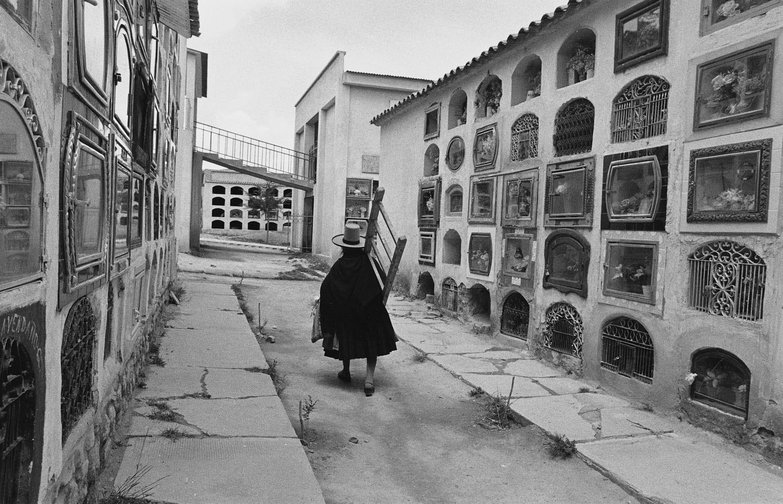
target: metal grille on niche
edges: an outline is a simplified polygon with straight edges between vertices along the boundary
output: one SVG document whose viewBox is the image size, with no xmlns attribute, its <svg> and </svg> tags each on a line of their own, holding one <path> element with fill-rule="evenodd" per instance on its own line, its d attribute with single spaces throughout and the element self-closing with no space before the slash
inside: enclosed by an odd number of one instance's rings
<svg viewBox="0 0 783 504">
<path fill-rule="evenodd" d="M 20 342 L 10 338 L 1 338 L 0 343 L 0 503 L 9 503 L 30 502 L 32 478 L 30 469 L 33 463 L 34 451 L 33 447 L 36 403 L 35 392 L 35 379 L 31 359 Z"/>
<path fill-rule="evenodd" d="M 538 140 L 539 122 L 537 117 L 533 114 L 524 114 L 512 125 L 511 146 L 511 161 L 521 161 L 525 159 L 538 157 Z"/>
<path fill-rule="evenodd" d="M 505 301 L 503 305 L 501 319 L 501 332 L 513 336 L 523 339 L 527 339 L 527 335 L 529 322 L 529 305 L 522 295 L 517 293 L 512 293 Z"/>
<path fill-rule="evenodd" d="M 623 89 L 613 102 L 611 130 L 613 143 L 632 141 L 665 134 L 667 125 L 668 109 L 668 100 L 670 85 L 666 80 L 653 76 L 644 76 L 634 81 Z"/>
<path fill-rule="evenodd" d="M 581 317 L 574 307 L 567 303 L 560 302 L 554 304 L 547 309 L 543 345 L 553 350 L 573 355 L 581 359 L 583 340 L 583 323 Z"/>
<path fill-rule="evenodd" d="M 92 400 L 93 354 L 96 335 L 96 318 L 93 311 L 92 306 L 87 298 L 82 298 L 75 302 L 69 313 L 65 323 L 61 359 L 62 384 L 61 393 L 61 412 L 63 441 L 85 411 L 90 407 Z"/>
<path fill-rule="evenodd" d="M 556 156 L 572 155 L 591 151 L 594 127 L 594 105 L 587 99 L 575 99 L 568 103 L 559 111 L 555 120 L 554 147 Z"/>
<path fill-rule="evenodd" d="M 652 383 L 654 368 L 654 349 L 652 339 L 644 326 L 634 319 L 627 317 L 618 317 L 606 323 L 602 331 L 602 355 L 601 366 L 625 376 L 631 377 L 647 383 Z"/>
</svg>

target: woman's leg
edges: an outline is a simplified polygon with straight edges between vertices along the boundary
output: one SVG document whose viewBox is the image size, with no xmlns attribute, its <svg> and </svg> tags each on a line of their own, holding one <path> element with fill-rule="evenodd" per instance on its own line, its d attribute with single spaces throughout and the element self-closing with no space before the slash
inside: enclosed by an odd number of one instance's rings
<svg viewBox="0 0 783 504">
<path fill-rule="evenodd" d="M 349 382 L 351 381 L 350 370 L 350 360 L 346 358 L 347 359 L 343 359 L 343 370 L 338 373 L 338 378 L 342 381 Z"/>
<path fill-rule="evenodd" d="M 374 392 L 374 374 L 377 362 L 377 357 L 373 356 L 367 358 L 367 369 L 364 388 L 366 396 L 371 396 Z"/>
</svg>

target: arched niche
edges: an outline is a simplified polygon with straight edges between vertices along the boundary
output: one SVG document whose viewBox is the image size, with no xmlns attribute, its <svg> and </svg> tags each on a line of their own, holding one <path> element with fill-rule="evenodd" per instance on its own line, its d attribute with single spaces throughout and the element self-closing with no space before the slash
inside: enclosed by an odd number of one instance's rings
<svg viewBox="0 0 783 504">
<path fill-rule="evenodd" d="M 243 224 L 241 221 L 233 220 L 229 222 L 229 229 L 236 230 L 242 230 L 243 228 Z"/>
<path fill-rule="evenodd" d="M 461 264 L 462 251 L 462 243 L 461 238 L 458 232 L 450 228 L 444 235 L 443 242 L 443 264 L 454 264 L 458 265 Z"/>
<path fill-rule="evenodd" d="M 691 373 L 695 375 L 690 391 L 691 399 L 727 412 L 747 418 L 751 377 L 751 372 L 745 363 L 735 355 L 719 348 L 705 348 L 692 354 Z"/>
<path fill-rule="evenodd" d="M 260 230 L 260 223 L 257 221 L 252 221 L 248 223 L 247 229 L 257 231 L 255 230 Z"/>
<path fill-rule="evenodd" d="M 439 171 L 439 148 L 436 144 L 432 144 L 426 149 L 424 157 L 423 176 L 429 176 L 438 175 Z"/>
<path fill-rule="evenodd" d="M 225 229 L 225 223 L 221 220 L 213 220 L 211 223 L 211 229 Z"/>
<path fill-rule="evenodd" d="M 528 336 L 528 331 L 530 312 L 529 302 L 518 292 L 513 292 L 506 297 L 503 304 L 501 315 L 501 333 L 526 340 Z"/>
<path fill-rule="evenodd" d="M 244 189 L 240 186 L 232 186 L 230 190 L 230 194 L 233 195 L 244 195 Z"/>
<path fill-rule="evenodd" d="M 541 96 L 542 61 L 537 55 L 529 55 L 519 62 L 512 75 L 511 104 L 516 105 L 529 99 Z"/>
<path fill-rule="evenodd" d="M 211 215 L 213 217 L 221 217 L 219 218 L 225 217 L 225 210 L 221 208 L 216 208 L 212 210 Z"/>
<path fill-rule="evenodd" d="M 557 87 L 560 88 L 584 81 L 592 77 L 594 73 L 596 46 L 596 37 L 594 32 L 588 28 L 582 28 L 571 34 L 562 44 L 557 54 Z"/>
<path fill-rule="evenodd" d="M 425 299 L 427 295 L 434 295 L 434 281 L 430 273 L 426 272 L 422 272 L 418 278 L 417 284 L 416 297 L 420 299 Z"/>
<path fill-rule="evenodd" d="M 475 111 L 475 117 L 478 119 L 492 116 L 498 112 L 500 106 L 502 94 L 502 81 L 497 75 L 488 74 L 477 89 L 474 101 Z"/>
<path fill-rule="evenodd" d="M 457 89 L 452 93 L 448 106 L 448 118 L 447 127 L 450 129 L 462 125 L 466 123 L 467 109 L 467 95 L 465 91 L 461 89 Z"/>
</svg>

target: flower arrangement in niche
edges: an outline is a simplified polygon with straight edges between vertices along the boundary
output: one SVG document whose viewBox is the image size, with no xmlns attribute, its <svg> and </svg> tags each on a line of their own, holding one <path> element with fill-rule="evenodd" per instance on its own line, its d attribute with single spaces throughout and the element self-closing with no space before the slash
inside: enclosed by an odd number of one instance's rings
<svg viewBox="0 0 783 504">
<path fill-rule="evenodd" d="M 595 55 L 593 50 L 583 45 L 577 45 L 574 53 L 568 61 L 566 65 L 566 68 L 574 73 L 575 78 L 575 82 L 580 82 L 587 79 L 589 74 L 594 70 L 595 59 Z"/>
<path fill-rule="evenodd" d="M 540 96 L 541 92 L 541 71 L 539 70 L 530 75 L 528 79 L 529 88 L 528 95 L 531 97 L 535 97 Z"/>
<path fill-rule="evenodd" d="M 495 78 L 487 84 L 483 91 L 480 91 L 474 102 L 475 107 L 478 109 L 482 109 L 482 107 L 486 117 L 492 116 L 499 110 L 501 97 L 502 97 L 502 84 L 499 78 Z"/>
<path fill-rule="evenodd" d="M 713 92 L 707 99 L 705 104 L 709 109 L 718 110 L 724 114 L 733 114 L 745 112 L 754 106 L 756 96 L 765 90 L 766 84 L 766 71 L 755 75 L 750 75 L 746 66 L 738 60 L 734 65 L 720 70 L 711 80 Z"/>
<path fill-rule="evenodd" d="M 713 7 L 714 11 L 713 18 L 713 22 L 723 21 L 741 14 L 753 8 L 770 2 L 772 0 L 731 0 L 725 1 L 717 0 L 713 0 Z"/>
</svg>

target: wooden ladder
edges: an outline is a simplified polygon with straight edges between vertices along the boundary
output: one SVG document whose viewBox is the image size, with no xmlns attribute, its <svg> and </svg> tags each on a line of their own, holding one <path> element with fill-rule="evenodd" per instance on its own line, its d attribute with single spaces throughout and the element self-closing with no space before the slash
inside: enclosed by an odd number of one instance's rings
<svg viewBox="0 0 783 504">
<path fill-rule="evenodd" d="M 405 236 L 397 236 L 387 213 L 382 203 L 385 192 L 384 188 L 379 187 L 375 192 L 370 213 L 366 235 L 365 252 L 377 260 L 385 272 L 386 279 L 385 283 L 379 276 L 379 281 L 383 286 L 383 301 L 385 305 L 392 288 L 407 241 Z M 384 226 L 379 226 L 379 218 L 383 222 Z"/>
</svg>

